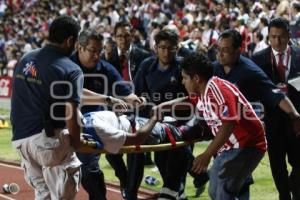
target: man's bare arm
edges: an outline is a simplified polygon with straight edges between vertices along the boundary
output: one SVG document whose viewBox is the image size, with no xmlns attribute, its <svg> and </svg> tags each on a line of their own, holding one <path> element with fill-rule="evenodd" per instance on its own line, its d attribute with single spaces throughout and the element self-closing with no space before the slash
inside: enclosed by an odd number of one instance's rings
<svg viewBox="0 0 300 200">
<path fill-rule="evenodd" d="M 227 121 L 229 122 L 223 122 L 223 123 L 218 132 L 216 136 L 204 152 L 195 158 L 192 169 L 195 173 L 201 173 L 202 171 L 206 171 L 211 158 L 216 154 L 217 154 L 218 150 L 224 145 L 229 138 L 232 133 L 235 126 L 235 122 L 231 121 Z"/>
<path fill-rule="evenodd" d="M 117 105 L 117 108 L 121 110 L 126 110 L 127 108 L 127 104 L 123 100 L 115 98 L 114 97 L 101 94 L 99 94 L 90 90 L 84 88 L 81 100 L 82 98 L 82 105 L 97 105 L 101 104 L 112 105 Z"/>
<path fill-rule="evenodd" d="M 180 103 L 187 102 L 188 98 L 188 96 L 185 97 L 182 97 L 178 98 L 168 101 L 162 103 L 158 105 L 158 109 L 163 110 L 173 108 L 171 107 L 176 106 L 176 110 L 180 110 L 191 109 L 189 108 L 191 107 L 186 104 L 182 104 Z"/>
<path fill-rule="evenodd" d="M 155 125 L 157 121 L 161 121 L 161 116 L 158 110 L 158 106 L 156 106 L 152 108 L 152 116 L 145 125 L 138 130 L 137 131 L 136 133 L 128 133 L 126 137 L 126 139 L 124 145 L 137 145 L 142 144 L 151 132 Z"/>
<path fill-rule="evenodd" d="M 124 145 L 137 145 L 142 144 L 151 132 L 157 121 L 156 119 L 152 117 L 152 118 L 149 119 L 148 122 L 135 133 L 129 133 L 126 135 L 126 139 Z"/>
<path fill-rule="evenodd" d="M 79 149 L 81 147 L 80 136 L 81 128 L 79 124 L 80 120 L 80 112 L 78 108 L 78 104 L 69 102 L 67 103 L 66 104 L 65 114 L 66 118 L 66 123 L 69 133 L 70 138 L 71 140 L 71 144 L 75 149 Z"/>
</svg>

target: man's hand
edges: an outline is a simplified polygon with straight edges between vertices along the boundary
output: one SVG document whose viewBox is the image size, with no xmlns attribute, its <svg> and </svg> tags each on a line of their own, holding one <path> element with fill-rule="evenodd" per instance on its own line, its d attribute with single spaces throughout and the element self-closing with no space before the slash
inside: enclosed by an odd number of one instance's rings
<svg viewBox="0 0 300 200">
<path fill-rule="evenodd" d="M 127 95 L 129 96 L 124 97 L 124 101 L 127 101 L 125 102 L 135 107 L 136 106 L 140 106 L 146 103 L 146 101 L 147 103 L 146 98 L 142 97 L 138 97 L 138 96 L 132 93 L 133 94 Z"/>
<path fill-rule="evenodd" d="M 108 97 L 109 99 L 107 100 L 107 104 L 111 105 L 112 106 L 114 111 L 117 110 L 117 112 L 124 112 L 128 110 L 128 106 L 126 102 L 120 99 L 118 99 L 110 96 Z"/>
<path fill-rule="evenodd" d="M 151 119 L 152 119 L 156 121 L 162 122 L 164 117 L 163 115 L 162 108 L 159 106 L 154 106 L 153 108 L 152 106 L 151 115 Z"/>
<path fill-rule="evenodd" d="M 196 173 L 196 174 L 200 174 L 202 172 L 207 171 L 208 166 L 210 162 L 211 156 L 204 152 L 204 153 L 201 154 L 195 158 L 193 162 L 192 171 Z"/>
<path fill-rule="evenodd" d="M 140 101 L 139 100 L 139 105 L 145 105 L 147 103 L 147 99 L 146 98 L 141 96 L 142 97 L 138 97 Z"/>
<path fill-rule="evenodd" d="M 81 141 L 82 146 L 85 146 L 90 147 L 96 149 L 103 149 L 104 145 L 103 144 L 100 140 L 95 139 L 94 136 L 87 134 L 81 134 L 80 143 Z"/>
</svg>

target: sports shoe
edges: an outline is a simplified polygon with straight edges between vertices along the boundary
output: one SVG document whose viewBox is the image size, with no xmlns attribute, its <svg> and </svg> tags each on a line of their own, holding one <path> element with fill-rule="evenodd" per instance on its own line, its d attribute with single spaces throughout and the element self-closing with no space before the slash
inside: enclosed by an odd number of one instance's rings
<svg viewBox="0 0 300 200">
<path fill-rule="evenodd" d="M 200 197 L 200 196 L 205 190 L 206 184 L 203 184 L 203 185 L 197 188 L 196 187 L 195 197 Z"/>
<path fill-rule="evenodd" d="M 127 196 L 127 192 L 125 188 L 120 187 L 120 189 L 121 195 L 124 200 L 126 200 L 128 195 Z"/>
<path fill-rule="evenodd" d="M 178 192 L 168 189 L 170 188 L 165 187 L 161 188 L 161 189 L 159 193 L 159 196 L 157 200 L 177 200 L 178 194 Z"/>
</svg>

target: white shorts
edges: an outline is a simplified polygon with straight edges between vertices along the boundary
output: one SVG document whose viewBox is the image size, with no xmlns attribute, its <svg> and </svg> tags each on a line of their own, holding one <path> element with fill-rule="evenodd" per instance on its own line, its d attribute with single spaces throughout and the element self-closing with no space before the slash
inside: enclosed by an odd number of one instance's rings
<svg viewBox="0 0 300 200">
<path fill-rule="evenodd" d="M 25 179 L 29 185 L 31 185 L 35 190 L 35 200 L 44 199 L 74 199 L 79 189 L 80 179 L 80 167 L 81 163 L 76 156 L 74 149 L 70 144 L 70 138 L 67 130 L 57 130 L 54 137 L 47 137 L 44 131 L 40 133 L 24 139 L 13 141 L 12 145 L 16 148 L 21 158 L 22 163 L 21 164 L 25 174 Z"/>
</svg>

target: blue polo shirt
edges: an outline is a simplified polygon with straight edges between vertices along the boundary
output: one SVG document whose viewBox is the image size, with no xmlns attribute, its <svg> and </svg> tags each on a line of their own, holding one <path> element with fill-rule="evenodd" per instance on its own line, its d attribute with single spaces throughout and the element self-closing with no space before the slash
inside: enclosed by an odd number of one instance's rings
<svg viewBox="0 0 300 200">
<path fill-rule="evenodd" d="M 179 97 L 183 97 L 187 95 L 187 92 L 185 88 L 182 84 L 182 79 L 181 72 L 179 66 L 180 62 L 180 58 L 174 59 L 169 68 L 165 70 L 160 69 L 159 64 L 158 57 L 154 56 L 144 60 L 140 65 L 139 69 L 134 79 L 135 91 L 137 95 L 146 97 L 148 101 L 153 103 L 157 105 L 163 102 L 178 98 Z M 149 106 L 140 112 L 140 116 L 149 117 L 150 115 L 151 106 Z M 180 111 L 176 111 L 176 116 L 182 117 L 189 116 L 190 112 Z M 167 113 L 170 115 L 171 113 Z"/>
<path fill-rule="evenodd" d="M 74 62 L 79 65 L 82 70 L 84 74 L 84 88 L 88 89 L 94 92 L 101 94 L 113 96 L 121 98 L 127 96 L 132 93 L 131 88 L 122 81 L 124 81 L 118 71 L 109 63 L 105 61 L 101 60 L 98 63 L 94 68 L 90 69 L 84 67 L 80 62 L 78 56 L 78 52 L 76 52 L 70 57 Z M 99 111 L 104 109 L 104 107 L 99 105 L 86 105 L 81 108 L 82 113 L 85 113 L 95 111 Z"/>
<path fill-rule="evenodd" d="M 234 65 L 231 70 L 228 74 L 226 74 L 221 64 L 217 61 L 213 63 L 214 71 L 214 75 L 215 75 L 223 79 L 227 80 L 236 85 L 249 102 L 253 103 L 254 102 L 259 102 L 263 104 L 266 109 L 270 109 L 274 108 L 278 105 L 281 100 L 285 98 L 284 94 L 280 93 L 277 88 L 262 70 L 252 61 L 244 56 L 240 56 L 240 57 Z"/>
<path fill-rule="evenodd" d="M 16 66 L 13 78 L 13 92 L 11 102 L 11 118 L 13 133 L 12 141 L 25 138 L 41 132 L 45 127 L 45 122 L 53 128 L 65 128 L 65 108 L 62 104 L 67 101 L 79 104 L 83 86 L 83 75 L 80 67 L 70 60 L 67 55 L 63 53 L 60 49 L 52 45 L 48 45 L 42 48 L 32 51 L 24 56 Z"/>
<path fill-rule="evenodd" d="M 135 89 L 135 94 L 144 96 L 151 102 L 157 104 L 187 95 L 187 93 L 183 85 L 181 84 L 182 80 L 181 72 L 179 66 L 179 59 L 173 60 L 168 69 L 164 70 L 160 69 L 158 59 L 156 56 L 153 56 L 144 60 L 141 65 L 137 74 L 134 79 Z"/>
</svg>

